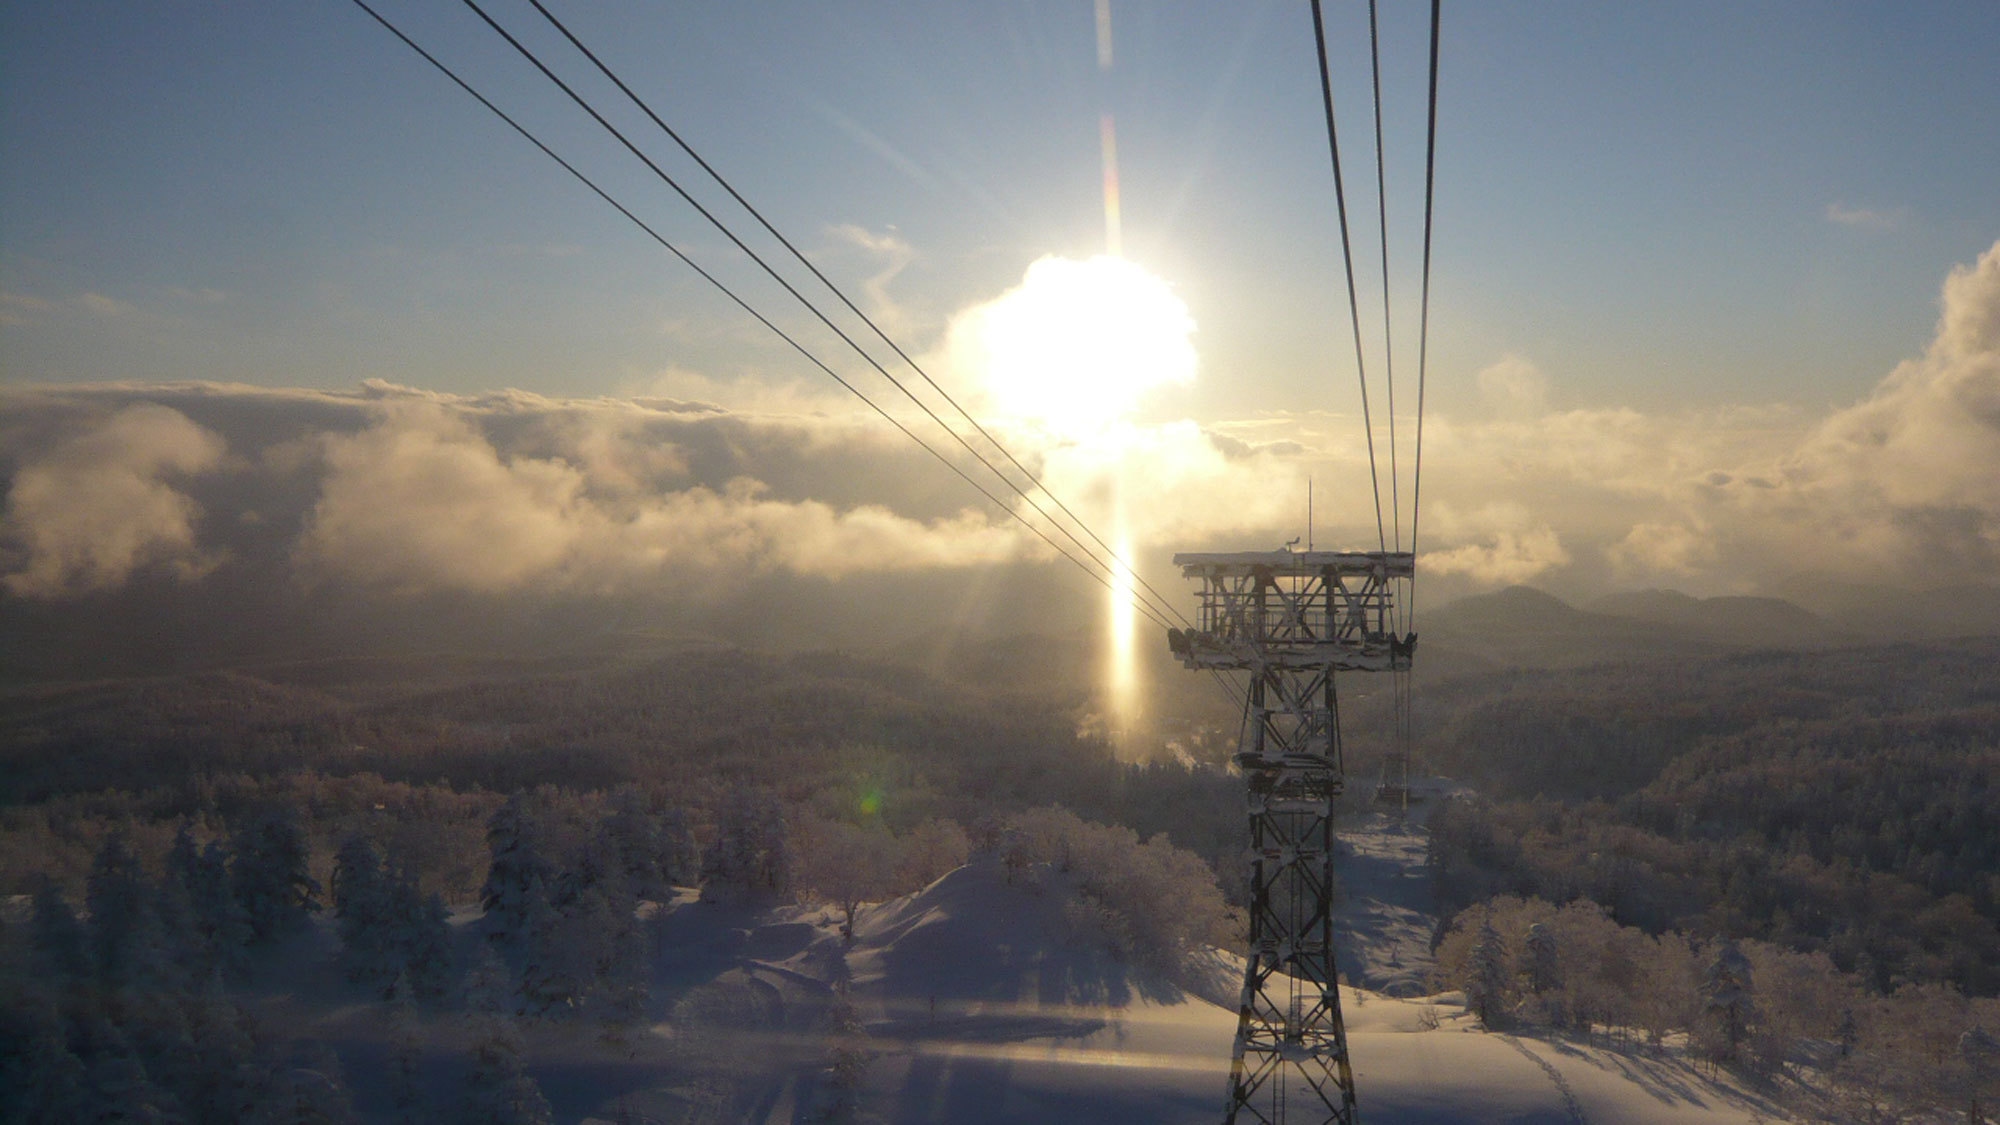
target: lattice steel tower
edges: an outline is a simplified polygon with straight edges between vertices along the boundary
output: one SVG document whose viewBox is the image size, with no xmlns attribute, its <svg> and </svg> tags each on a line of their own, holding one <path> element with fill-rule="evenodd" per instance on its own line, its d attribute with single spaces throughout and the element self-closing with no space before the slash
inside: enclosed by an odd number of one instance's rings
<svg viewBox="0 0 2000 1125">
<path fill-rule="evenodd" d="M 1194 629 L 1169 633 L 1172 650 L 1189 669 L 1248 672 L 1248 697 L 1237 758 L 1248 788 L 1250 904 L 1249 947 L 1234 1044 L 1227 1121 L 1357 1123 L 1355 1093 L 1340 1005 L 1333 939 L 1333 803 L 1344 783 L 1335 676 L 1337 671 L 1385 671 L 1408 668 L 1415 639 L 1393 634 L 1392 592 L 1414 576 L 1414 555 L 1402 552 L 1278 552 L 1176 555 L 1174 561 L 1197 585 L 1199 607 Z"/>
</svg>

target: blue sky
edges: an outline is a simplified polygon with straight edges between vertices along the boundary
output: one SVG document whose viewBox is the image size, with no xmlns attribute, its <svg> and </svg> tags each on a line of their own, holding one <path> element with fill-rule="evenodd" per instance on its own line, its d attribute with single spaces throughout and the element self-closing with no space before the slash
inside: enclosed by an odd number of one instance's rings
<svg viewBox="0 0 2000 1125">
<path fill-rule="evenodd" d="M 340 387 L 370 376 L 458 391 L 511 385 L 558 394 L 618 393 L 668 365 L 803 378 L 718 299 L 347 4 L 78 3 L 6 9 L 0 281 L 12 299 L 0 356 L 8 381 L 211 378 Z M 2000 104 L 2000 8 L 1960 4 L 1453 4 L 1446 4 L 1436 271 L 1437 392 L 1445 408 L 1502 354 L 1524 355 L 1549 375 L 1556 401 L 1648 407 L 1733 400 L 1832 403 L 1857 397 L 1930 335 L 1939 278 L 2000 236 L 2000 147 L 1990 140 L 1990 107 Z M 591 4 L 557 8 L 784 229 L 853 281 L 873 263 L 827 232 L 841 224 L 900 235 L 915 259 L 891 287 L 920 343 L 956 308 L 998 294 L 1038 255 L 1102 249 L 1097 116 L 1107 108 L 1118 122 L 1126 253 L 1176 285 L 1198 322 L 1205 377 L 1175 408 L 1201 416 L 1318 405 L 1319 377 L 1351 383 L 1338 256 L 1305 4 L 1114 4 L 1115 66 L 1099 73 L 1088 1 L 1033 4 Z M 741 277 L 724 245 L 637 173 L 457 5 L 390 3 L 383 9 L 708 262 Z M 1421 5 L 1385 4 L 1394 271 L 1401 286 L 1414 279 L 1424 47 Z M 1361 6 L 1329 5 L 1365 296 L 1375 264 Z M 495 0 L 495 15 L 528 33 L 538 21 L 524 5 Z"/>
</svg>

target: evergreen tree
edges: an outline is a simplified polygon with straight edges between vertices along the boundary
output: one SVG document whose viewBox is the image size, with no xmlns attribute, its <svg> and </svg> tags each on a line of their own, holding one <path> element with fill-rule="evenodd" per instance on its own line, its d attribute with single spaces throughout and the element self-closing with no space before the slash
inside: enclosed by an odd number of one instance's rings
<svg viewBox="0 0 2000 1125">
<path fill-rule="evenodd" d="M 611 798 L 612 811 L 599 828 L 599 848 L 613 858 L 623 878 L 636 896 L 657 901 L 666 897 L 668 885 L 662 862 L 664 849 L 659 823 L 647 808 L 644 797 L 635 787 L 625 786 L 616 791 Z"/>
<path fill-rule="evenodd" d="M 628 1046 L 632 1032 L 644 1024 L 650 1004 L 652 975 L 651 941 L 646 929 L 631 911 L 614 916 L 610 947 L 610 960 L 602 977 L 598 999 L 599 1016 L 606 1042 Z"/>
<path fill-rule="evenodd" d="M 1528 988 L 1533 994 L 1540 995 L 1560 989 L 1563 984 L 1558 942 L 1554 933 L 1539 921 L 1529 926 L 1524 938 L 1524 948 L 1527 956 L 1524 974 Z"/>
<path fill-rule="evenodd" d="M 246 948 L 253 937 L 249 918 L 235 894 L 230 873 L 230 857 L 227 845 L 220 841 L 212 841 L 179 870 L 200 938 L 207 971 L 202 976 L 219 970 L 229 974 L 243 969 Z"/>
<path fill-rule="evenodd" d="M 191 1122 L 230 1121 L 248 1101 L 250 1088 L 254 1086 L 253 1041 L 251 1020 L 241 1008 L 223 998 L 218 991 L 211 991 L 191 1003 L 190 1022 L 196 1069 L 193 1085 L 180 1094 Z"/>
<path fill-rule="evenodd" d="M 677 807 L 668 809 L 660 816 L 658 833 L 659 851 L 658 865 L 663 883 L 668 887 L 693 885 L 701 878 L 702 854 L 697 845 L 685 811 Z"/>
<path fill-rule="evenodd" d="M 26 1125 L 65 1125 L 84 1120 L 89 1108 L 86 1090 L 86 1067 L 69 1046 L 67 1030 L 52 1004 L 17 1013 L 24 1025 L 13 1029 L 0 1048 L 0 1090 L 6 1090 L 4 1119 Z"/>
<path fill-rule="evenodd" d="M 506 967 L 490 947 L 481 947 L 466 980 L 465 989 L 472 1044 L 472 1066 L 465 1085 L 463 1118 L 467 1125 L 545 1125 L 553 1119 L 550 1108 L 533 1079 L 526 1074 L 521 1061 L 522 1047 L 512 1016 L 512 991 Z"/>
<path fill-rule="evenodd" d="M 448 911 L 439 895 L 423 895 L 413 875 L 399 872 L 389 878 L 385 888 L 387 903 L 385 922 L 396 968 L 405 974 L 415 996 L 432 1000 L 442 997 L 448 990 L 454 970 Z"/>
<path fill-rule="evenodd" d="M 320 908 L 318 883 L 308 874 L 309 848 L 295 808 L 279 806 L 258 817 L 237 832 L 232 841 L 233 856 L 230 871 L 233 890 L 255 941 L 270 941 L 293 929 Z"/>
<path fill-rule="evenodd" d="M 344 841 L 336 856 L 330 887 L 330 898 L 337 917 L 338 930 L 342 943 L 341 961 L 349 981 L 387 988 L 402 968 L 389 882 L 382 868 L 380 857 L 372 843 L 357 834 Z"/>
<path fill-rule="evenodd" d="M 91 961 L 88 951 L 88 935 L 54 881 L 44 876 L 39 882 L 33 896 L 30 932 L 38 968 L 51 982 L 79 982 L 90 973 Z"/>
<path fill-rule="evenodd" d="M 788 829 L 781 803 L 772 795 L 737 791 L 722 811 L 716 841 L 704 855 L 702 869 L 702 896 L 705 902 L 734 897 L 783 898 L 790 895 L 794 868 Z"/>
<path fill-rule="evenodd" d="M 464 1120 L 467 1125 L 550 1125 L 553 1119 L 552 1110 L 536 1082 L 522 1066 L 520 1041 L 514 1035 L 497 1032 L 475 1040 L 472 1047 L 472 1067 L 466 1083 Z"/>
<path fill-rule="evenodd" d="M 520 982 L 521 1009 L 529 1015 L 555 1017 L 566 1014 L 577 1005 L 585 985 L 578 968 L 582 959 L 575 943 L 579 936 L 549 900 L 539 878 L 532 878 L 525 897 Z"/>
<path fill-rule="evenodd" d="M 510 1020 L 515 1008 L 513 979 L 505 963 L 492 948 L 481 946 L 473 956 L 461 989 L 468 1018 L 477 1030 L 486 1022 Z"/>
<path fill-rule="evenodd" d="M 490 859 L 489 872 L 479 894 L 491 935 L 499 939 L 523 935 L 527 915 L 527 896 L 531 882 L 542 886 L 544 895 L 555 874 L 540 848 L 539 829 L 527 805 L 526 795 L 516 793 L 488 820 L 487 837 Z"/>
<path fill-rule="evenodd" d="M 1754 988 L 1749 960 L 1732 941 L 1723 941 L 1703 974 L 1702 1001 L 1708 1024 L 1711 1051 L 1718 1060 L 1731 1061 L 1737 1057 L 1738 1049 L 1747 1036 L 1754 1016 Z"/>
<path fill-rule="evenodd" d="M 1505 1010 L 1508 983 L 1507 952 L 1502 938 L 1489 919 L 1483 921 L 1467 961 L 1463 986 L 1469 1007 L 1485 1027 L 1491 1028 L 1499 1026 Z"/>
<path fill-rule="evenodd" d="M 169 959 L 155 908 L 153 888 L 121 831 L 109 835 L 97 854 L 86 886 L 94 967 L 101 981 L 114 987 L 163 987 Z"/>
<path fill-rule="evenodd" d="M 153 1122 L 179 1121 L 183 1118 L 176 1100 L 153 1080 L 132 1044 L 116 1026 L 98 1015 L 83 1021 L 78 1030 L 82 1048 L 78 1053 L 85 1063 L 85 1110 L 77 1120 Z"/>
</svg>

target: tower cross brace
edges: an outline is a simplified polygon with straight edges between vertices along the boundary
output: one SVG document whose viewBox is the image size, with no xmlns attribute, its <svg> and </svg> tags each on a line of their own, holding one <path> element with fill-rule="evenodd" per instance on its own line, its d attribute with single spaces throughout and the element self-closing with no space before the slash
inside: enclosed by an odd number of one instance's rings
<svg viewBox="0 0 2000 1125">
<path fill-rule="evenodd" d="M 1245 778 L 1249 827 L 1249 937 L 1225 1122 L 1357 1124 L 1355 1089 L 1340 1003 L 1333 934 L 1333 804 L 1344 786 L 1335 673 L 1408 669 L 1416 638 L 1392 633 L 1393 589 L 1414 574 L 1414 555 L 1402 552 L 1278 552 L 1179 554 L 1173 560 L 1196 585 L 1197 615 L 1193 629 L 1169 631 L 1170 647 L 1189 669 L 1248 672 L 1250 682 L 1236 760 Z"/>
</svg>

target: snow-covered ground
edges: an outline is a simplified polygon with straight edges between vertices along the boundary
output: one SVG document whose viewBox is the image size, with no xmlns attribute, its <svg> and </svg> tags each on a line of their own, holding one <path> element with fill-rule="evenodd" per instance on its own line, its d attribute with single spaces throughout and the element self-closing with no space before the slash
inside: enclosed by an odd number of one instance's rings
<svg viewBox="0 0 2000 1125">
<path fill-rule="evenodd" d="M 1169 1125 L 1218 1122 L 1224 1108 L 1240 961 L 1218 950 L 1206 977 L 1176 982 L 1126 963 L 1092 935 L 1065 876 L 1041 867 L 1011 874 L 990 857 L 953 871 L 917 894 L 862 909 L 852 944 L 844 944 L 832 909 L 699 903 L 690 892 L 660 910 L 651 1026 L 621 1042 L 607 1042 L 593 1025 L 524 1024 L 525 1059 L 562 1122 L 785 1123 L 825 1120 L 825 1110 L 851 1090 L 855 1121 L 900 1125 L 1017 1122 Z M 1431 928 L 1421 832 L 1389 817 L 1367 814 L 1343 829 L 1342 966 L 1358 986 L 1342 995 L 1363 1122 L 1378 1125 L 1520 1122 L 1737 1123 L 1783 1120 L 1783 1113 L 1731 1079 L 1698 1070 L 1677 1053 L 1619 1049 L 1480 1030 L 1456 994 L 1427 996 Z M 321 950 L 278 961 L 327 966 L 268 988 L 267 1018 L 304 1025 L 341 1049 L 364 1113 L 387 1110 L 376 1076 L 387 1066 L 384 1008 L 350 1003 Z M 436 1106 L 451 1105 L 467 1048 L 462 1019 L 448 1012 L 424 1016 L 425 1080 Z M 480 940 L 459 917 L 463 940 Z"/>
<path fill-rule="evenodd" d="M 552 1072 L 543 1080 L 557 1106 L 611 1120 L 623 1108 L 648 1121 L 807 1121 L 833 1097 L 829 1065 L 842 1043 L 868 1060 L 859 1083 L 857 1119 L 903 1125 L 928 1122 L 1214 1123 L 1223 1110 L 1235 1017 L 1231 983 L 1214 980 L 1191 991 L 1127 965 L 1105 950 L 1075 938 L 1063 879 L 1047 870 L 1013 877 L 989 860 L 957 870 L 918 894 L 863 910 L 852 947 L 843 948 L 831 912 L 794 909 L 764 912 L 683 901 L 667 919 L 660 977 L 674 1016 L 629 1061 L 651 1066 L 652 1082 L 622 1068 L 620 1098 L 582 1106 L 585 1090 Z M 1347 893 L 1342 913 L 1354 978 L 1369 987 L 1344 996 L 1362 1118 L 1371 1124 L 1496 1122 L 1745 1123 L 1783 1119 L 1779 1111 L 1729 1079 L 1700 1072 L 1680 1057 L 1485 1032 L 1466 1016 L 1457 995 L 1422 996 L 1432 921 L 1421 911 L 1421 836 L 1377 817 L 1345 832 Z M 863 1035 L 829 1039 L 828 1028 L 843 1003 Z M 848 976 L 844 1002 L 835 983 Z"/>
</svg>

